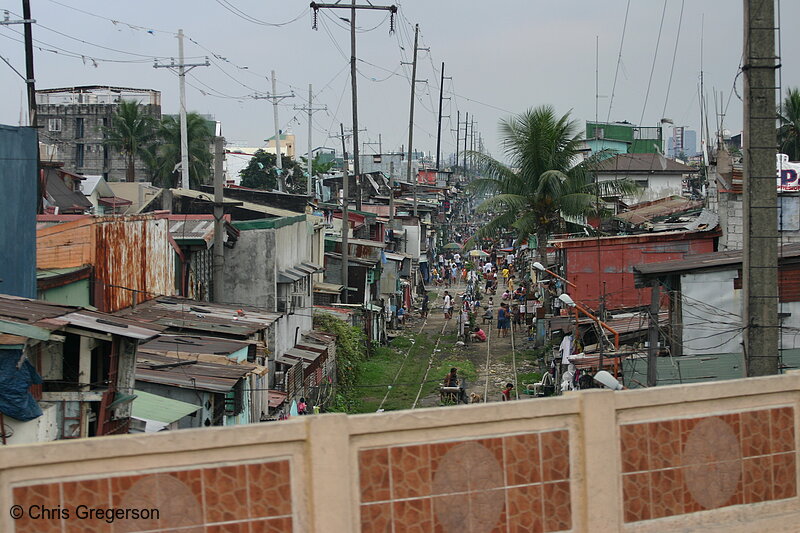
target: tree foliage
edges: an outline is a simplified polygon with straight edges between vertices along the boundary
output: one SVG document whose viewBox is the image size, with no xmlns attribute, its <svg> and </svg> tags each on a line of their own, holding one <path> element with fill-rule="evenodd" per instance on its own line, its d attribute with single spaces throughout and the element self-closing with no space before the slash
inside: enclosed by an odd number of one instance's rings
<svg viewBox="0 0 800 533">
<path fill-rule="evenodd" d="M 277 169 L 277 158 L 275 154 L 269 153 L 262 149 L 258 149 L 245 168 L 240 171 L 241 185 L 245 187 L 266 190 L 272 190 L 277 189 L 281 178 L 287 192 L 302 194 L 306 192 L 305 166 L 286 155 L 282 157 L 282 170 Z"/>
<path fill-rule="evenodd" d="M 149 147 L 148 166 L 151 171 L 151 177 L 155 185 L 166 187 L 176 187 L 180 185 L 181 141 L 179 117 L 165 116 L 159 124 L 156 133 L 158 141 Z M 187 131 L 190 187 L 195 188 L 202 184 L 211 183 L 213 174 L 213 155 L 211 151 L 212 136 L 208 129 L 206 120 L 196 113 L 188 113 L 186 117 L 187 121 Z"/>
<path fill-rule="evenodd" d="M 778 133 L 780 152 L 789 155 L 790 161 L 800 161 L 800 90 L 796 87 L 788 89 L 784 99 L 782 113 L 779 113 L 779 119 L 780 125 Z"/>
<path fill-rule="evenodd" d="M 134 101 L 121 100 L 115 113 L 112 117 L 111 126 L 101 128 L 105 137 L 104 145 L 121 153 L 126 158 L 126 181 L 132 183 L 135 179 L 135 164 L 137 157 L 147 161 L 148 149 L 155 139 L 156 121 L 154 117 L 143 112 L 143 108 Z"/>
<path fill-rule="evenodd" d="M 367 343 L 366 336 L 363 330 L 349 325 L 336 317 L 323 313 L 314 313 L 313 324 L 315 329 L 337 336 L 336 345 L 336 361 L 337 369 L 336 398 L 332 410 L 348 412 L 355 412 L 359 402 L 359 395 L 355 386 L 358 382 L 363 363 L 367 357 Z"/>
<path fill-rule="evenodd" d="M 135 163 L 137 158 L 142 160 L 148 168 L 149 177 L 155 185 L 165 187 L 174 187 L 179 184 L 181 152 L 180 120 L 176 117 L 166 116 L 159 121 L 144 112 L 142 106 L 136 102 L 122 100 L 112 118 L 111 126 L 103 128 L 105 145 L 123 154 L 127 160 L 126 181 L 135 181 Z M 212 175 L 213 155 L 211 151 L 212 134 L 208 130 L 206 120 L 196 113 L 187 113 L 187 136 L 188 142 L 190 186 L 194 187 L 209 182 Z"/>
<path fill-rule="evenodd" d="M 489 238 L 504 230 L 514 231 L 518 238 L 525 239 L 535 235 L 538 242 L 540 261 L 545 262 L 547 237 L 564 226 L 566 220 L 598 214 L 598 197 L 633 193 L 637 188 L 630 180 L 597 181 L 592 170 L 604 154 L 600 153 L 580 162 L 580 138 L 578 123 L 570 119 L 569 112 L 558 118 L 552 106 L 541 106 L 500 121 L 500 134 L 503 151 L 510 164 L 505 164 L 485 154 L 471 152 L 485 177 L 472 181 L 471 188 L 475 192 L 489 197 L 478 206 L 478 212 L 493 214 L 491 221 L 479 230 L 477 238 Z"/>
</svg>

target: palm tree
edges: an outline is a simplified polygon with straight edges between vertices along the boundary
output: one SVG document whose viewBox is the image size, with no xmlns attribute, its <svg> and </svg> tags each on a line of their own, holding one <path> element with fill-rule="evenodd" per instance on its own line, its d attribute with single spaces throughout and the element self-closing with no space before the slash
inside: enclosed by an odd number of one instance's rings
<svg viewBox="0 0 800 533">
<path fill-rule="evenodd" d="M 163 187 L 176 187 L 179 182 L 178 177 L 180 173 L 181 149 L 180 120 L 176 117 L 166 116 L 161 121 L 157 129 L 158 142 L 152 145 L 148 153 L 147 160 L 154 184 Z M 212 174 L 213 155 L 210 149 L 212 135 L 207 126 L 206 120 L 196 113 L 188 113 L 186 117 L 188 146 L 190 186 L 194 188 L 209 181 Z"/>
<path fill-rule="evenodd" d="M 630 180 L 597 181 L 591 170 L 603 154 L 597 154 L 578 163 L 580 138 L 578 123 L 570 119 L 569 113 L 558 118 L 552 106 L 541 106 L 500 121 L 501 142 L 509 165 L 505 164 L 485 154 L 472 153 L 486 177 L 473 181 L 471 186 L 476 193 L 491 195 L 478 206 L 478 213 L 496 213 L 493 219 L 479 230 L 478 237 L 487 237 L 507 229 L 514 230 L 521 240 L 536 235 L 539 261 L 546 265 L 547 239 L 552 233 L 563 226 L 566 219 L 576 219 L 599 213 L 598 197 L 616 194 L 630 194 L 637 188 Z"/>
<path fill-rule="evenodd" d="M 778 132 L 780 151 L 789 156 L 790 161 L 796 161 L 800 160 L 800 90 L 796 88 L 789 88 L 784 99 L 782 113 L 779 113 L 780 126 Z"/>
<path fill-rule="evenodd" d="M 111 126 L 102 128 L 105 137 L 104 145 L 121 152 L 127 160 L 126 173 L 126 182 L 133 182 L 135 178 L 135 163 L 137 158 L 146 159 L 146 151 L 154 138 L 156 122 L 152 116 L 144 113 L 142 108 L 134 101 L 121 100 L 111 122 Z"/>
</svg>

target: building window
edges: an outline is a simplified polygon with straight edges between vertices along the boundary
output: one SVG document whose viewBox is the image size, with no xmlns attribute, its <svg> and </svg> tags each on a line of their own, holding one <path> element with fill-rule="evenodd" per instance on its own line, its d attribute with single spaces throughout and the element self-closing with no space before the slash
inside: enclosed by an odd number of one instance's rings
<svg viewBox="0 0 800 533">
<path fill-rule="evenodd" d="M 48 119 L 48 132 L 62 132 L 62 120 L 59 118 Z"/>
<path fill-rule="evenodd" d="M 647 179 L 635 179 L 634 181 L 637 186 L 643 188 L 648 188 L 649 184 L 649 180 Z"/>
<path fill-rule="evenodd" d="M 75 162 L 75 166 L 79 168 L 84 166 L 85 144 L 77 144 L 76 147 Z"/>
<path fill-rule="evenodd" d="M 76 118 L 75 129 L 75 138 L 78 139 L 82 139 L 84 136 L 84 118 Z"/>
</svg>

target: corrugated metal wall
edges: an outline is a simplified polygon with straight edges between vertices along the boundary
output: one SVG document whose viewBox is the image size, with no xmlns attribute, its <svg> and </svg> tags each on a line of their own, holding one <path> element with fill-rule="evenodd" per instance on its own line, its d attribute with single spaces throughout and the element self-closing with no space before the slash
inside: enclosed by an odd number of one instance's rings
<svg viewBox="0 0 800 533">
<path fill-rule="evenodd" d="M 0 196 L 0 255 L 3 259 L 0 263 L 0 293 L 9 294 L 36 299 L 36 216 L 38 189 L 38 144 L 36 131 L 32 128 L 0 125 L 0 181 L 4 190 Z"/>
<path fill-rule="evenodd" d="M 91 217 L 42 229 L 38 233 L 38 268 L 56 268 L 71 267 L 89 264 L 94 266 L 93 290 L 94 298 L 93 305 L 103 312 L 113 312 L 160 295 L 176 295 L 175 251 L 169 237 L 168 220 L 152 215 Z"/>
<path fill-rule="evenodd" d="M 175 252 L 169 240 L 168 220 L 145 216 L 133 217 L 105 217 L 97 219 L 95 226 L 95 270 L 96 280 L 103 285 L 100 300 L 95 299 L 95 306 L 106 312 L 113 312 L 163 294 L 170 295 L 175 294 Z"/>
</svg>

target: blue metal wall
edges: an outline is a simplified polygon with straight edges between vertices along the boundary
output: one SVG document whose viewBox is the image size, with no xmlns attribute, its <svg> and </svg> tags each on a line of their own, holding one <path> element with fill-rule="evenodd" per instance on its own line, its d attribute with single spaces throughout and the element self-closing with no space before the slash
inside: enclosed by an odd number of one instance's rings
<svg viewBox="0 0 800 533">
<path fill-rule="evenodd" d="M 37 132 L 32 128 L 0 125 L 0 293 L 36 298 L 36 225 L 37 193 L 37 161 L 38 155 Z"/>
</svg>

